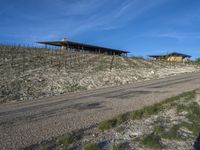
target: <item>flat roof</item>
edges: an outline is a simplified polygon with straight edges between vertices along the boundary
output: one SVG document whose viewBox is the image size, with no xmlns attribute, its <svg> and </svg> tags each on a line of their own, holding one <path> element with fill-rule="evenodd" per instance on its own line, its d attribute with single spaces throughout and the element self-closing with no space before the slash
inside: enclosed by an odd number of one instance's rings
<svg viewBox="0 0 200 150">
<path fill-rule="evenodd" d="M 71 47 L 75 46 L 76 47 L 80 47 L 80 48 L 82 47 L 87 48 L 100 49 L 110 51 L 124 53 L 129 53 L 128 51 L 117 49 L 108 48 L 99 46 L 92 45 L 90 44 L 86 44 L 77 42 L 69 41 L 48 41 L 44 42 L 36 42 L 40 44 L 45 44 L 55 46 L 67 46 Z"/>
</svg>

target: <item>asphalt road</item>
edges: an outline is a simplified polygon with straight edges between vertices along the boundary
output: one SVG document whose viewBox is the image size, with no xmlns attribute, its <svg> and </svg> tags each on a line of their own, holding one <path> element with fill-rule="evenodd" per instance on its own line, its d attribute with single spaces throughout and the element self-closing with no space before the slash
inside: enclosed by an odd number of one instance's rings
<svg viewBox="0 0 200 150">
<path fill-rule="evenodd" d="M 112 117 L 119 113 L 135 110 L 160 101 L 172 96 L 195 89 L 200 87 L 200 73 L 188 73 L 162 79 L 140 82 L 133 84 L 116 87 L 112 87 L 100 89 L 65 95 L 47 98 L 31 101 L 20 102 L 0 105 L 0 150 L 20 149 L 50 138 L 76 129 L 85 128 L 95 124 L 101 121 Z"/>
</svg>

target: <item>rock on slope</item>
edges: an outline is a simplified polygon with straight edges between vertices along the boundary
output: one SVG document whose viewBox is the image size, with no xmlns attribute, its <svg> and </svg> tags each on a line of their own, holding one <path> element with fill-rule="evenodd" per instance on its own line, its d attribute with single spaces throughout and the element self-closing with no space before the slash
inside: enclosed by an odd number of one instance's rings
<svg viewBox="0 0 200 150">
<path fill-rule="evenodd" d="M 0 46 L 1 55 L 0 68 L 0 102 L 16 101 L 21 100 L 29 100 L 46 96 L 50 96 L 83 90 L 120 85 L 134 82 L 159 78 L 180 73 L 199 71 L 198 70 L 197 66 L 178 64 L 173 65 L 166 62 L 156 62 L 135 58 L 125 58 L 117 56 L 114 57 L 114 60 L 111 71 L 110 68 L 112 57 L 107 55 L 90 54 L 74 52 L 51 51 L 47 49 L 29 48 L 18 47 Z"/>
</svg>

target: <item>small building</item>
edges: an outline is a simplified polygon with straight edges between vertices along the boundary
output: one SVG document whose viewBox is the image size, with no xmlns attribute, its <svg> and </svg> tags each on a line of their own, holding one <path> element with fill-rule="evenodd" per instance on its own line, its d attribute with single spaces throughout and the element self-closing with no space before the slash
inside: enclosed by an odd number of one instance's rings
<svg viewBox="0 0 200 150">
<path fill-rule="evenodd" d="M 98 53 L 112 55 L 127 56 L 128 51 L 116 49 L 109 48 L 98 46 L 87 44 L 76 42 L 66 40 L 68 39 L 64 39 L 60 41 L 50 41 L 42 42 L 38 42 L 36 43 L 47 45 L 62 47 L 60 48 L 63 49 L 70 51 L 89 52 L 94 53 Z"/>
<path fill-rule="evenodd" d="M 149 55 L 149 57 L 153 58 L 155 60 L 160 60 L 174 62 L 184 62 L 188 60 L 188 59 L 192 57 L 190 56 L 185 54 L 174 52 L 172 53 L 171 53 L 164 55 Z"/>
</svg>

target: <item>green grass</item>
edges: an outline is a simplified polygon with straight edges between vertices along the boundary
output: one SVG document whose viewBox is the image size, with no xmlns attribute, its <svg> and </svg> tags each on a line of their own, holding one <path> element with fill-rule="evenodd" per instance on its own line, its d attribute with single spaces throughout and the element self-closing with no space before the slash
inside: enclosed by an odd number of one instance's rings
<svg viewBox="0 0 200 150">
<path fill-rule="evenodd" d="M 149 117 L 149 116 L 157 114 L 163 110 L 170 108 L 176 108 L 177 112 L 177 113 L 185 111 L 189 113 L 185 115 L 187 119 L 188 119 L 190 123 L 186 122 L 181 122 L 169 128 L 162 126 L 166 123 L 164 122 L 170 120 L 163 120 L 161 117 L 156 124 L 152 133 L 144 136 L 143 138 L 142 136 L 141 142 L 146 148 L 155 149 L 161 149 L 164 147 L 161 143 L 161 139 L 175 140 L 179 140 L 183 141 L 187 140 L 188 137 L 181 135 L 180 129 L 185 128 L 186 128 L 192 132 L 195 137 L 199 136 L 200 130 L 200 106 L 195 102 L 191 103 L 191 99 L 192 101 L 196 96 L 196 91 L 192 91 L 190 92 L 186 92 L 176 96 L 169 98 L 168 98 L 164 101 L 151 106 L 144 107 L 143 109 L 138 110 L 118 115 L 112 119 L 103 122 L 98 125 L 99 129 L 104 130 L 102 131 L 106 130 L 116 127 L 126 121 L 131 120 L 141 119 L 144 117 Z M 112 149 L 115 150 L 119 150 L 126 149 L 119 145 L 114 145 Z"/>
<path fill-rule="evenodd" d="M 178 113 L 184 111 L 188 112 L 188 114 L 186 114 L 186 118 L 187 118 L 189 122 L 182 122 L 181 125 L 182 127 L 186 128 L 190 131 L 192 132 L 195 137 L 199 135 L 200 131 L 200 107 L 198 103 L 194 102 L 188 105 L 189 106 L 181 104 L 177 105 L 177 111 Z"/>
<path fill-rule="evenodd" d="M 119 125 L 124 122 L 128 120 L 129 118 L 128 114 L 129 115 L 130 114 L 126 113 L 124 114 L 120 114 L 115 117 L 116 123 L 118 125 Z"/>
<path fill-rule="evenodd" d="M 184 140 L 183 136 L 182 138 L 181 136 L 178 131 L 180 131 L 178 130 L 182 127 L 181 124 L 176 124 L 178 125 L 175 125 L 169 129 L 168 130 L 164 128 L 166 127 L 160 126 L 155 126 L 154 130 L 154 134 L 158 136 L 159 136 L 164 139 L 175 140 Z"/>
<path fill-rule="evenodd" d="M 39 150 L 48 150 L 47 146 L 43 145 L 42 144 L 39 148 Z"/>
<path fill-rule="evenodd" d="M 188 112 L 185 116 L 189 121 L 181 122 L 169 128 L 166 126 L 164 126 L 169 119 L 163 118 L 157 118 L 157 121 L 155 122 L 156 126 L 155 125 L 153 131 L 151 134 L 143 136 L 138 138 L 137 141 L 144 145 L 146 148 L 155 149 L 162 149 L 163 147 L 161 141 L 162 139 L 175 140 L 185 140 L 188 138 L 195 138 L 199 136 L 200 132 L 200 106 L 196 102 L 188 101 L 194 99 L 196 95 L 196 91 L 191 91 L 169 98 L 164 101 L 151 106 L 147 106 L 142 109 L 118 115 L 112 119 L 101 122 L 98 126 L 99 129 L 103 131 L 116 127 L 116 131 L 120 132 L 124 130 L 122 126 L 118 126 L 126 121 L 140 119 L 144 117 L 148 117 L 157 114 L 162 111 L 171 108 L 176 108 L 177 113 L 185 111 Z M 66 134 L 57 138 L 56 139 L 55 144 L 62 148 L 66 148 L 73 143 L 74 138 L 71 134 Z M 99 150 L 98 145 L 94 143 L 91 143 L 84 146 L 84 150 Z M 122 150 L 127 149 L 126 145 L 120 144 L 111 146 L 113 150 Z M 180 132 L 182 128 L 187 129 L 193 133 L 189 136 L 183 137 Z M 39 148 L 41 150 L 46 150 L 50 148 L 42 144 Z"/>
<path fill-rule="evenodd" d="M 135 110 L 137 111 L 129 112 L 129 118 L 133 120 L 140 119 L 143 117 L 143 111 L 141 110 Z"/>
<path fill-rule="evenodd" d="M 112 146 L 112 150 L 123 150 L 128 149 L 128 146 L 126 144 L 122 143 L 120 144 L 116 144 Z"/>
<path fill-rule="evenodd" d="M 110 129 L 116 126 L 117 124 L 117 123 L 116 119 L 111 119 L 113 120 L 108 120 L 101 122 L 98 126 L 99 129 L 103 131 Z"/>
<path fill-rule="evenodd" d="M 88 144 L 84 146 L 84 150 L 98 150 L 97 144 L 95 143 L 91 143 L 89 144 Z"/>
<path fill-rule="evenodd" d="M 142 143 L 143 145 L 148 148 L 155 149 L 162 149 L 161 140 L 161 138 L 153 133 L 148 135 L 147 134 L 144 138 L 143 136 Z"/>
<path fill-rule="evenodd" d="M 143 111 L 145 116 L 149 116 L 155 114 L 157 114 L 161 109 L 159 104 L 156 104 L 152 106 L 148 106 L 143 109 Z"/>
<path fill-rule="evenodd" d="M 192 131 L 192 132 L 194 136 L 198 136 L 200 132 L 200 107 L 198 103 L 194 102 L 188 106 L 188 114 L 186 116 L 188 119 L 190 123 L 184 123 L 183 127 L 184 125 L 188 130 Z"/>
<path fill-rule="evenodd" d="M 162 125 L 164 124 L 163 120 L 158 121 L 156 124 L 158 124 L 158 125 L 154 127 L 154 130 L 152 134 L 146 135 L 146 136 L 143 140 L 143 144 L 148 146 L 152 148 L 152 145 L 156 146 L 157 143 L 158 145 L 158 139 L 178 140 L 185 141 L 183 140 L 187 140 L 188 137 L 183 137 L 179 131 L 181 130 L 179 129 L 185 128 L 192 132 L 192 135 L 196 138 L 199 136 L 200 132 L 200 106 L 197 102 L 193 102 L 189 104 L 188 105 L 184 103 L 185 104 L 180 103 L 182 104 L 177 103 L 173 106 L 177 109 L 177 112 L 181 112 L 184 111 L 188 112 L 186 115 L 187 120 L 188 118 L 188 122 L 182 122 L 171 127 L 172 128 L 166 129 L 168 128 Z M 194 98 L 193 94 L 195 93 L 190 93 L 188 94 L 182 94 L 185 96 L 184 100 L 194 99 L 192 98 Z"/>
<path fill-rule="evenodd" d="M 176 96 L 169 98 L 168 98 L 164 101 L 160 103 L 161 105 L 165 104 L 169 104 L 169 103 L 173 105 L 175 103 L 172 103 L 178 101 L 176 100 L 181 100 L 186 101 L 194 99 L 196 96 L 196 90 L 192 90 L 194 91 L 185 92 Z"/>
<path fill-rule="evenodd" d="M 184 111 L 186 111 L 187 108 L 186 105 L 182 104 L 178 104 L 177 106 L 176 104 L 176 110 L 178 114 Z"/>
<path fill-rule="evenodd" d="M 119 133 L 121 133 L 125 130 L 124 129 L 122 126 L 118 126 L 120 127 L 115 128 L 115 131 Z"/>
<path fill-rule="evenodd" d="M 98 125 L 98 128 L 103 131 L 113 128 L 121 124 L 129 119 L 129 113 L 124 113 L 126 114 L 120 114 L 115 117 L 115 118 L 108 120 L 106 120 L 102 122 Z"/>
<path fill-rule="evenodd" d="M 59 139 L 57 139 L 59 144 L 62 145 L 69 145 L 73 143 L 73 137 L 71 135 L 67 134 L 61 136 L 57 138 Z"/>
<path fill-rule="evenodd" d="M 129 119 L 136 120 L 136 119 L 140 119 L 144 117 L 146 117 L 159 113 L 162 109 L 162 108 L 159 104 L 155 104 L 155 105 L 145 107 L 142 109 L 131 112 L 129 112 Z"/>
<path fill-rule="evenodd" d="M 176 104 L 173 104 L 179 100 L 183 100 L 185 101 L 189 100 L 194 99 L 196 95 L 196 91 L 189 91 L 191 92 L 186 92 L 176 96 L 169 98 L 168 98 L 162 102 L 155 104 L 154 105 L 145 107 L 142 109 L 130 112 L 123 114 L 118 115 L 112 119 L 101 122 L 98 126 L 99 129 L 103 131 L 113 128 L 121 124 L 126 121 L 131 119 L 132 120 L 141 119 L 144 117 L 146 117 L 157 114 L 164 109 L 168 107 L 174 106 Z"/>
<path fill-rule="evenodd" d="M 187 129 L 193 133 L 193 136 L 197 137 L 199 135 L 200 131 L 200 107 L 196 102 L 192 102 L 192 103 L 187 106 L 188 105 L 182 104 L 178 104 L 175 106 L 177 110 L 177 112 L 180 112 L 185 111 L 189 113 L 187 115 L 186 113 L 186 118 L 187 118 L 189 122 L 182 122 L 176 125 L 175 125 L 171 128 L 167 130 L 166 129 L 165 127 L 160 126 L 156 126 L 154 129 L 155 134 L 160 136 L 161 138 L 173 140 L 185 140 L 185 138 L 180 135 L 178 131 L 182 128 L 186 128 Z M 190 96 L 189 96 L 186 98 L 195 98 Z"/>
</svg>

